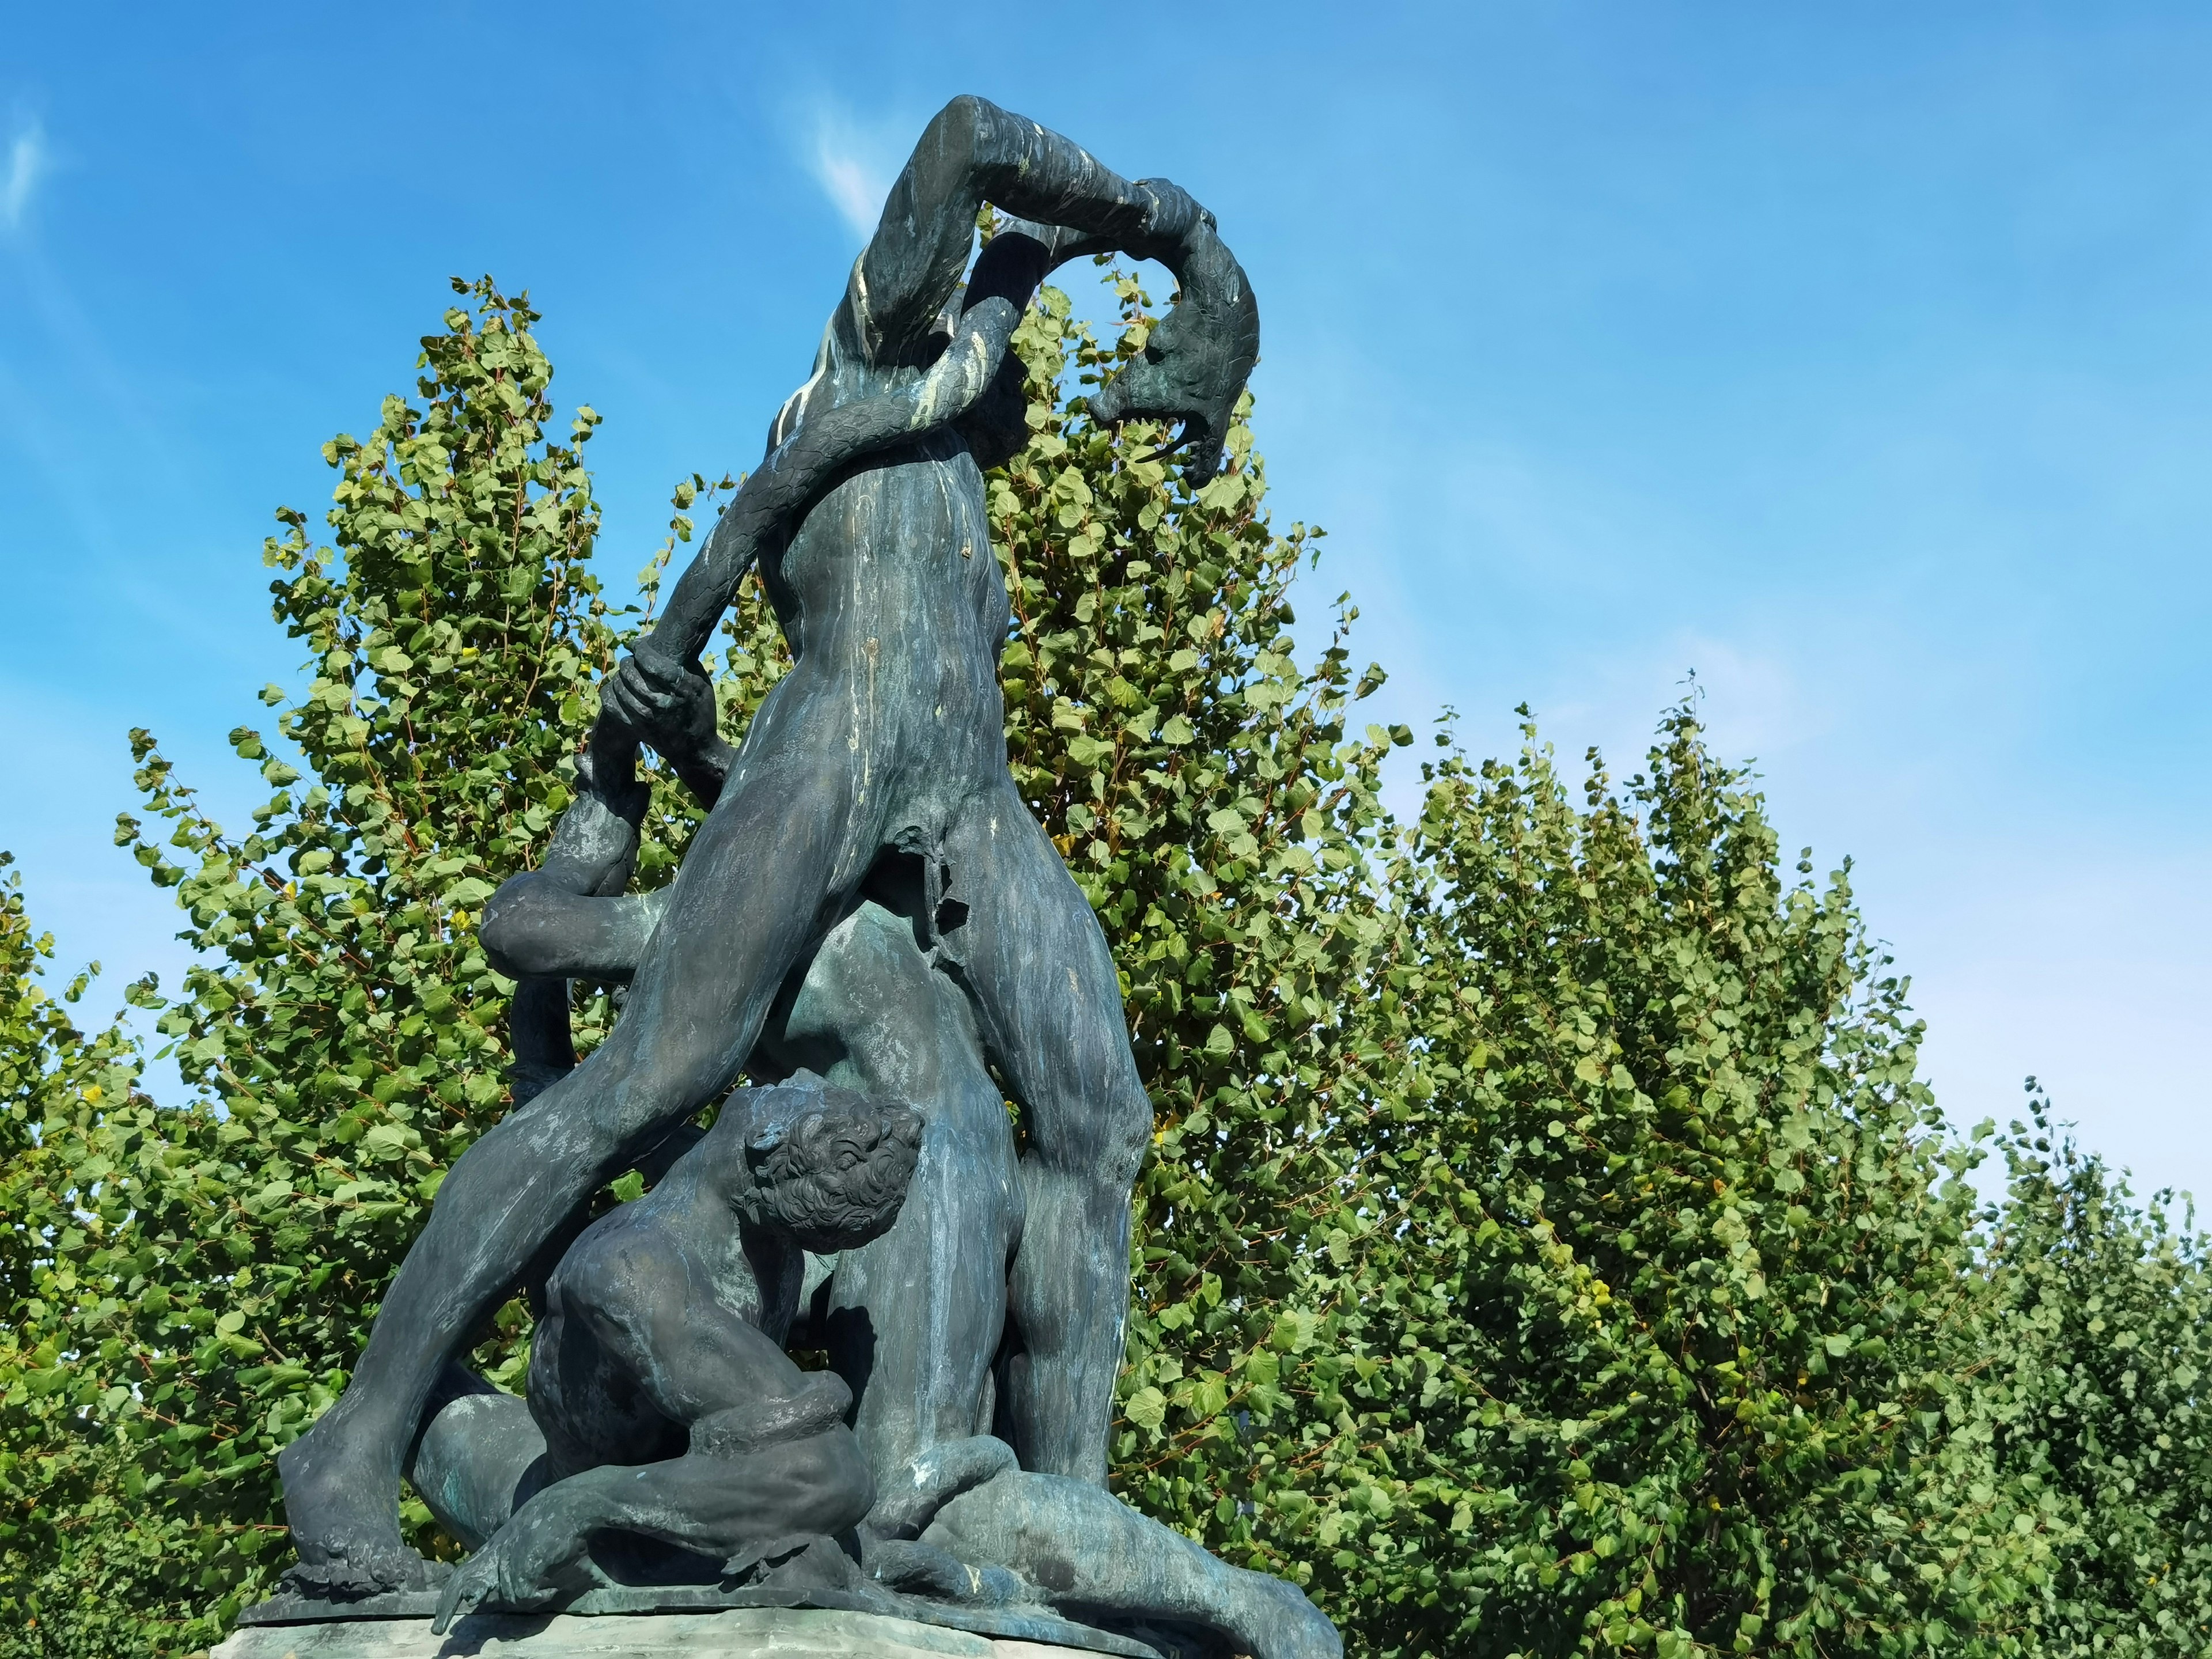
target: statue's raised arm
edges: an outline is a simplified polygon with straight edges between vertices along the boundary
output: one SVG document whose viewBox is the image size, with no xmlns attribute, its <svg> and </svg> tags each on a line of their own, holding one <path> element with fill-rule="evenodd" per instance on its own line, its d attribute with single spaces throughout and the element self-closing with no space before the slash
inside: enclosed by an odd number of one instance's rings
<svg viewBox="0 0 2212 1659">
<path fill-rule="evenodd" d="M 770 448 L 676 585 L 664 618 L 611 690 L 610 707 L 643 736 L 670 729 L 682 672 L 699 656 L 766 540 L 787 530 L 830 478 L 858 456 L 963 418 L 994 386 L 1019 397 L 1018 372 L 1004 380 L 1011 335 L 1036 288 L 1055 265 L 1087 252 L 1117 252 L 1166 264 L 1182 283 L 1181 297 L 1139 360 L 1092 402 L 1097 418 L 1182 420 L 1188 473 L 1200 482 L 1217 470 L 1230 416 L 1258 355 L 1258 313 L 1242 270 L 1216 233 L 1212 218 L 1184 191 L 1164 180 L 1127 180 L 1064 137 L 973 96 L 961 96 L 933 118 L 891 191 L 875 234 L 854 266 L 809 381 L 786 404 L 772 430 Z M 942 325 L 967 274 L 979 210 L 987 204 L 1015 217 L 978 259 L 951 333 Z"/>
<path fill-rule="evenodd" d="M 1164 180 L 1127 180 L 1065 137 L 972 95 L 953 99 L 927 125 L 886 200 L 878 228 L 855 267 L 834 326 L 848 329 L 851 346 L 871 363 L 884 366 L 928 349 L 930 335 L 967 271 L 979 210 L 987 204 L 1034 223 L 1126 250 L 1173 247 L 1201 222 L 1204 213 L 1186 192 Z"/>
</svg>

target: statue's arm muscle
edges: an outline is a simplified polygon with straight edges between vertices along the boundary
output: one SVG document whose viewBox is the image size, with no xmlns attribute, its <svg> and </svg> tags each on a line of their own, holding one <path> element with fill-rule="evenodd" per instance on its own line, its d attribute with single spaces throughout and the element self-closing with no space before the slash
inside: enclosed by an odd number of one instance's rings
<svg viewBox="0 0 2212 1659">
<path fill-rule="evenodd" d="M 998 238 L 978 266 L 955 337 L 916 383 L 808 416 L 792 431 L 779 424 L 780 439 L 723 514 L 697 556 L 675 584 L 660 623 L 636 649 L 674 667 L 696 661 L 764 543 L 787 529 L 826 480 L 855 456 L 959 417 L 987 389 L 1033 289 L 1053 265 L 1081 252 L 1111 247 L 1173 263 L 1205 216 L 1190 196 L 1168 183 L 1126 180 L 1064 137 L 973 96 L 960 96 L 933 118 L 892 190 L 876 233 L 855 267 L 831 327 L 849 350 L 882 363 L 922 340 L 959 287 L 974 240 L 975 216 L 986 201 L 1020 217 L 1019 234 Z"/>
<path fill-rule="evenodd" d="M 852 341 L 871 362 L 882 362 L 922 339 L 958 288 L 972 248 L 977 213 L 987 202 L 1018 216 L 1121 244 L 1178 234 L 1196 209 L 1182 191 L 1124 179 L 1061 135 L 970 94 L 955 98 L 932 119 L 887 198 L 879 225 L 854 270 L 843 306 Z"/>
</svg>

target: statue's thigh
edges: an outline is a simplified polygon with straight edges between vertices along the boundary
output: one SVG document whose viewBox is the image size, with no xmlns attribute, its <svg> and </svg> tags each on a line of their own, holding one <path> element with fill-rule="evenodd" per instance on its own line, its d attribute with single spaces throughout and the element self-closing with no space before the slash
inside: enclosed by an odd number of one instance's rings
<svg viewBox="0 0 2212 1659">
<path fill-rule="evenodd" d="M 1115 964 L 1097 919 L 1051 843 L 1009 784 L 964 813 L 945 845 L 949 896 L 967 906 L 965 915 L 945 937 L 974 999 L 986 1046 L 1024 1108 L 1029 1146 L 1044 1162 L 1073 1170 L 1106 1170 L 1127 1163 L 1130 1175 L 1151 1133 L 1151 1109 L 1131 1051 Z"/>
<path fill-rule="evenodd" d="M 411 1484 L 447 1531 L 471 1550 L 481 1547 L 506 1521 L 534 1486 L 525 1487 L 545 1452 L 545 1438 L 525 1402 L 513 1395 L 489 1389 L 463 1394 L 446 1403 L 427 1425 L 416 1443 L 407 1472 Z"/>
<path fill-rule="evenodd" d="M 836 766 L 793 761 L 758 769 L 726 793 L 688 848 L 673 888 L 641 957 L 623 1017 L 593 1058 L 609 1054 L 617 1070 L 616 1120 L 625 1132 L 665 1127 L 672 1114 L 687 1114 L 726 1089 L 743 1066 L 787 973 L 810 952 L 864 875 L 873 850 L 872 825 L 861 817 L 852 780 Z"/>
</svg>

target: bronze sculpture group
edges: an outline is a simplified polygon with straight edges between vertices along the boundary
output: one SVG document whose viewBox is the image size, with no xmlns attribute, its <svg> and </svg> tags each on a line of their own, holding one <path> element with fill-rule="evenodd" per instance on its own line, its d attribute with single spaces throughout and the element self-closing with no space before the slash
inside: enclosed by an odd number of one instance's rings
<svg viewBox="0 0 2212 1659">
<path fill-rule="evenodd" d="M 1330 1659 L 1335 1632 L 1293 1586 L 1226 1566 L 1105 1491 L 1107 1445 L 1128 1301 L 1129 1193 L 1152 1129 L 1104 934 L 1008 774 L 996 664 L 1011 613 L 986 523 L 982 474 L 1024 441 L 1022 373 L 1007 344 L 1029 297 L 1057 263 L 1100 250 L 1161 260 L 1177 275 L 1180 297 L 1139 357 L 1091 400 L 1096 417 L 1181 420 L 1187 471 L 1209 477 L 1257 350 L 1257 308 L 1210 215 L 1172 184 L 1122 179 L 1066 139 L 977 99 L 957 99 L 925 131 L 827 328 L 811 376 L 775 418 L 769 450 L 678 583 L 666 614 L 610 680 L 576 797 L 541 868 L 509 883 L 484 912 L 485 949 L 516 980 L 517 1107 L 451 1170 L 342 1399 L 280 1458 L 302 1594 L 330 1601 L 441 1588 L 441 1623 L 477 1605 L 545 1608 L 618 1586 L 763 1586 L 975 1621 L 991 1610 L 1044 1609 L 1128 1653 L 1170 1647 Z M 720 738 L 700 656 L 746 571 L 757 565 L 794 659 L 734 750 Z M 710 810 L 670 889 L 625 895 L 643 802 L 634 769 L 641 742 L 659 752 Z M 538 1310 L 526 1399 L 493 1391 L 459 1365 L 484 1320 L 521 1286 Z M 397 1500 L 404 1477 L 473 1556 L 447 1580 L 401 1540 Z M 621 1018 L 580 1066 L 566 1040 L 569 979 L 627 983 Z M 592 1195 L 633 1168 L 653 1179 L 649 1194 L 586 1225 Z M 969 269 L 976 220 L 986 204 L 1005 217 Z M 826 1352 L 829 1371 L 802 1371 L 792 1347 Z M 687 1125 L 720 1100 L 710 1132 Z"/>
</svg>

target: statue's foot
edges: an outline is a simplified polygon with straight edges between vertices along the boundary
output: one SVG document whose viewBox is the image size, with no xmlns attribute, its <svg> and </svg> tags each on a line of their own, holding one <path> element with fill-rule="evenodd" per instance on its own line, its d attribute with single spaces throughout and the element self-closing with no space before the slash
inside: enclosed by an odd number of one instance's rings
<svg viewBox="0 0 2212 1659">
<path fill-rule="evenodd" d="M 449 1564 L 428 1559 L 402 1545 L 398 1557 L 358 1570 L 342 1559 L 298 1563 L 281 1574 L 281 1586 L 296 1595 L 311 1599 L 349 1602 L 386 1593 L 439 1589 L 453 1572 Z"/>
<path fill-rule="evenodd" d="M 403 1541 L 398 1527 L 398 1477 L 363 1450 L 360 1437 L 346 1436 L 332 1413 L 281 1451 L 277 1458 L 292 1540 L 300 1561 L 283 1576 L 286 1584 L 301 1595 L 333 1600 L 353 1600 L 383 1592 L 433 1589 L 442 1584 L 451 1568 L 426 1559 Z"/>
<path fill-rule="evenodd" d="M 1028 1587 L 1016 1574 L 1000 1565 L 971 1565 L 937 1546 L 908 1540 L 863 1540 L 864 1564 L 871 1575 L 885 1587 L 903 1594 L 975 1607 L 1000 1607 L 1034 1599 Z"/>
</svg>

